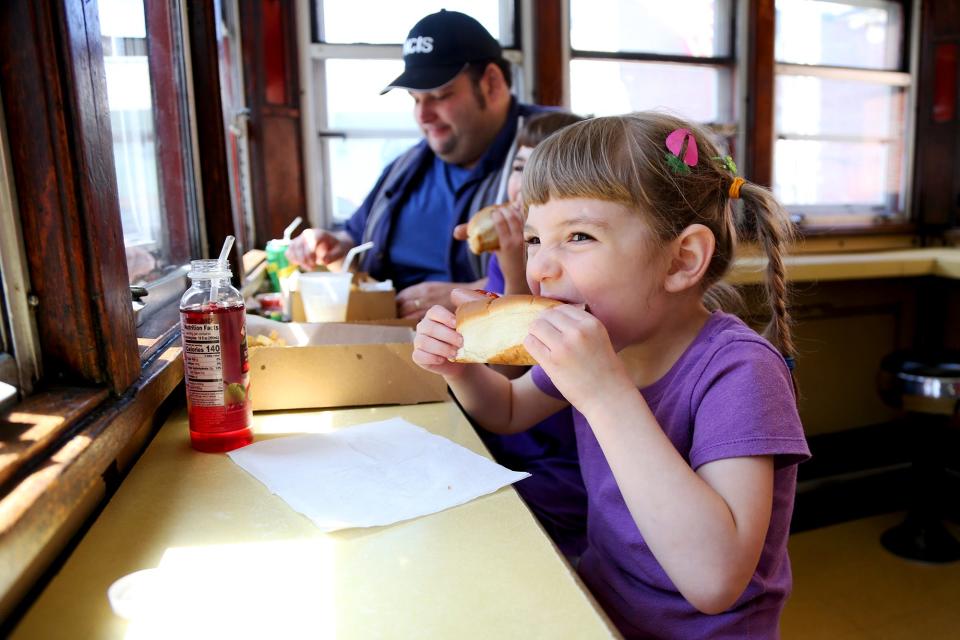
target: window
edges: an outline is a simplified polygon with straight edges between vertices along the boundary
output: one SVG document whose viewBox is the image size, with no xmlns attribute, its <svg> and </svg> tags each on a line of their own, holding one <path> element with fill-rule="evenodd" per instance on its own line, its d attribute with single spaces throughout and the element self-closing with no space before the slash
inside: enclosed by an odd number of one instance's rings
<svg viewBox="0 0 960 640">
<path fill-rule="evenodd" d="M 146 28 L 142 0 L 100 0 L 98 4 L 113 141 L 114 160 L 129 277 L 132 284 L 142 284 L 162 273 L 162 265 L 169 263 L 170 248 L 162 233 L 162 218 L 156 154 L 156 137 L 153 119 L 152 98 L 147 53 Z"/>
<path fill-rule="evenodd" d="M 6 125 L 2 106 L 0 102 L 0 233 L 0 320 L 0 410 L 10 406 L 20 398 L 31 393 L 34 384 L 39 378 L 38 342 L 35 328 L 28 305 L 25 255 L 20 230 Z"/>
<path fill-rule="evenodd" d="M 148 56 L 143 0 L 99 0 L 98 5 L 101 37 L 113 142 L 114 159 L 128 273 L 131 284 L 144 284 L 162 276 L 165 266 L 171 264 L 171 245 L 164 231 L 161 195 L 159 182 L 151 81 Z"/>
<path fill-rule="evenodd" d="M 569 68 L 570 106 L 577 114 L 610 115 L 650 109 L 664 109 L 698 122 L 729 125 L 736 121 L 735 115 L 732 0 L 693 0 L 685 2 L 610 0 L 570 0 L 570 38 L 571 53 Z"/>
<path fill-rule="evenodd" d="M 826 2 L 819 0 L 776 0 L 775 146 L 773 152 L 773 187 L 776 194 L 792 213 L 801 214 L 809 224 L 860 224 L 900 218 L 904 215 L 908 169 L 908 109 L 911 78 L 906 69 L 905 20 L 901 4 L 885 0 Z"/>
<path fill-rule="evenodd" d="M 320 175 L 322 180 L 309 180 L 309 202 L 313 219 L 325 226 L 344 221 L 358 208 L 385 166 L 421 138 L 412 114 L 412 99 L 403 91 L 393 91 L 381 96 L 382 88 L 403 71 L 401 44 L 407 33 L 419 19 L 442 8 L 461 11 L 475 17 L 503 45 L 506 57 L 517 63 L 519 52 L 505 50 L 517 47 L 513 0 L 422 0 L 400 4 L 391 0 L 314 0 L 311 16 L 300 14 L 300 21 L 313 27 L 302 66 L 306 71 L 304 110 L 307 175 Z M 514 93 L 522 97 L 523 88 L 515 72 Z M 364 20 L 357 16 L 375 16 L 377 20 Z"/>
<path fill-rule="evenodd" d="M 185 287 L 185 266 L 191 258 L 199 255 L 199 221 L 193 177 L 189 124 L 183 114 L 187 112 L 183 59 L 176 54 L 182 47 L 177 21 L 179 16 L 158 10 L 155 3 L 142 0 L 100 0 L 97 5 L 112 136 L 113 155 L 129 284 L 146 287 L 149 295 L 134 305 L 138 326 L 179 295 Z"/>
</svg>

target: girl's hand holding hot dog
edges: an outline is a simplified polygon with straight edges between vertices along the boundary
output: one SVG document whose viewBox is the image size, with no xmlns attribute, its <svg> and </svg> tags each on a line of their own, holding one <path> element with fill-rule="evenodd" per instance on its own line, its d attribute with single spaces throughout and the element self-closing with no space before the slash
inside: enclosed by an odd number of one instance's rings
<svg viewBox="0 0 960 640">
<path fill-rule="evenodd" d="M 451 362 L 464 340 L 456 330 L 456 319 L 453 313 L 441 305 L 437 305 L 430 308 L 417 326 L 412 358 L 415 363 L 424 369 L 442 376 L 447 379 L 458 377 L 469 364 Z"/>
<path fill-rule="evenodd" d="M 614 350 L 606 329 L 598 319 L 585 310 L 584 305 L 565 304 L 544 311 L 530 326 L 530 332 L 524 343 L 527 350 L 538 362 L 558 389 L 571 404 L 588 410 L 589 404 L 602 405 L 607 403 L 607 398 L 636 391 L 626 368 Z"/>
<path fill-rule="evenodd" d="M 462 373 L 467 364 L 452 362 L 463 343 L 463 338 L 456 330 L 456 315 L 444 306 L 437 304 L 426 311 L 424 318 L 417 324 L 414 342 L 413 361 L 424 369 L 448 378 L 456 377 Z M 459 288 L 455 288 L 450 295 L 451 306 L 456 307 L 470 301 L 483 299 L 487 296 L 483 292 Z"/>
</svg>

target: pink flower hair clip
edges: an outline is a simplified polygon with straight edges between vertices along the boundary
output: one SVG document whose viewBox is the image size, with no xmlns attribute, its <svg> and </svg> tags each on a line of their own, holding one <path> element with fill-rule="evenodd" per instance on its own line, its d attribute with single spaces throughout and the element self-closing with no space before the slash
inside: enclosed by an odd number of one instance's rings
<svg viewBox="0 0 960 640">
<path fill-rule="evenodd" d="M 697 144 L 694 136 L 687 128 L 677 128 L 667 136 L 665 143 L 669 153 L 664 153 L 667 163 L 673 173 L 679 175 L 688 175 L 691 167 L 696 166 L 699 158 Z"/>
</svg>

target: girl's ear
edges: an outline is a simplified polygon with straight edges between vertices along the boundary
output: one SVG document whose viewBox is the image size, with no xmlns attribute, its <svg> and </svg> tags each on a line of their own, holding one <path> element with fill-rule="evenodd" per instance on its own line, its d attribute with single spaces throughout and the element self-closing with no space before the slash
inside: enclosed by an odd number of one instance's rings
<svg viewBox="0 0 960 640">
<path fill-rule="evenodd" d="M 670 245 L 670 264 L 665 281 L 665 290 L 672 293 L 678 293 L 700 284 L 709 266 L 713 256 L 716 242 L 715 237 L 711 230 L 702 224 L 693 224 L 684 229 L 680 234 Z"/>
</svg>

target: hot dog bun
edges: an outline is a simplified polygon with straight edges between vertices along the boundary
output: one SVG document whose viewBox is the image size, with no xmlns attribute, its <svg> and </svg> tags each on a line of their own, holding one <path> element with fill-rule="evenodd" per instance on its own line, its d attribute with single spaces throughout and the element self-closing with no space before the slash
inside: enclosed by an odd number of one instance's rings
<svg viewBox="0 0 960 640">
<path fill-rule="evenodd" d="M 524 347 L 523 342 L 528 334 L 531 322 L 545 310 L 563 303 L 558 301 L 533 295 L 510 295 L 498 298 L 473 301 L 461 305 L 456 312 L 457 330 L 463 337 L 464 343 L 454 359 L 455 362 L 485 363 L 515 365 L 532 365 L 537 363 Z"/>
<path fill-rule="evenodd" d="M 503 205 L 491 205 L 478 210 L 468 222 L 467 231 L 468 236 L 467 240 L 470 250 L 477 255 L 487 251 L 493 251 L 499 248 L 499 238 L 497 234 L 494 221 L 491 214 Z"/>
</svg>

